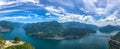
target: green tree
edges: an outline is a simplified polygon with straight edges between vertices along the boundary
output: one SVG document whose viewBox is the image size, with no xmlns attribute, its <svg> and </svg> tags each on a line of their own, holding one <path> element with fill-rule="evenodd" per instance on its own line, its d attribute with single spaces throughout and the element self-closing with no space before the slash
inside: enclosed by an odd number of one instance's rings
<svg viewBox="0 0 120 49">
<path fill-rule="evenodd" d="M 5 42 L 2 36 L 0 36 L 0 49 L 3 49 L 3 47 L 5 44 Z"/>
<path fill-rule="evenodd" d="M 5 44 L 4 40 L 2 36 L 0 36 L 0 44 L 4 45 Z"/>
<path fill-rule="evenodd" d="M 4 40 L 3 39 L 2 35 L 1 37 L 0 35 L 0 41 Z"/>
<path fill-rule="evenodd" d="M 14 38 L 14 42 L 16 43 L 21 41 L 21 38 L 17 36 L 15 37 Z"/>
</svg>

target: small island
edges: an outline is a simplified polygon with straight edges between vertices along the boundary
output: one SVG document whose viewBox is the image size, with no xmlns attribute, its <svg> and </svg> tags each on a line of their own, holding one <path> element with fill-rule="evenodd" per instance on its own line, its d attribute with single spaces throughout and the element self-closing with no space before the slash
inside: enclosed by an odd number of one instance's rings
<svg viewBox="0 0 120 49">
<path fill-rule="evenodd" d="M 34 49 L 34 47 L 29 43 L 22 41 L 19 37 L 15 37 L 14 40 L 4 40 L 1 36 L 0 39 L 0 49 Z"/>
</svg>

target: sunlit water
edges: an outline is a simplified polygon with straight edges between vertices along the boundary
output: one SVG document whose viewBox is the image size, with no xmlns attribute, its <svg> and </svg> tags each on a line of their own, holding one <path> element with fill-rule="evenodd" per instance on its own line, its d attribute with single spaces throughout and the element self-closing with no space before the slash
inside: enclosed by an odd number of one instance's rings
<svg viewBox="0 0 120 49">
<path fill-rule="evenodd" d="M 12 39 L 16 36 L 19 36 L 23 39 L 22 40 L 32 43 L 35 48 L 36 49 L 108 49 L 108 40 L 104 38 L 95 36 L 88 36 L 78 39 L 72 39 L 58 40 L 51 40 L 39 39 L 30 37 L 26 35 L 25 34 L 24 30 L 22 28 L 18 28 L 16 29 L 12 32 L 1 34 L 4 38 L 8 40 Z"/>
</svg>

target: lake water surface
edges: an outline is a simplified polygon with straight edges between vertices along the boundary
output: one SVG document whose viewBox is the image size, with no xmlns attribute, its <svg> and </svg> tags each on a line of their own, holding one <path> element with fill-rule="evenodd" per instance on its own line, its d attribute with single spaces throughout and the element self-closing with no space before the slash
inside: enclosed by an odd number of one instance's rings
<svg viewBox="0 0 120 49">
<path fill-rule="evenodd" d="M 95 36 L 88 36 L 78 39 L 72 39 L 58 40 L 51 40 L 39 39 L 30 37 L 26 35 L 25 36 L 25 32 L 22 28 L 18 28 L 16 29 L 12 32 L 6 33 L 2 34 L 4 33 L 0 34 L 7 40 L 10 40 L 14 38 L 15 36 L 19 36 L 23 39 L 22 40 L 32 43 L 35 48 L 36 49 L 108 49 L 108 40 L 104 38 Z"/>
</svg>

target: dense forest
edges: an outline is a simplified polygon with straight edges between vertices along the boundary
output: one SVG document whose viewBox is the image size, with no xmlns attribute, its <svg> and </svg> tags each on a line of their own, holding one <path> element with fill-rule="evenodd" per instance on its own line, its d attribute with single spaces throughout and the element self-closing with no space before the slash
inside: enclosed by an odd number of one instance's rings
<svg viewBox="0 0 120 49">
<path fill-rule="evenodd" d="M 63 32 L 62 36 L 66 38 L 78 38 L 82 37 L 86 35 L 90 35 L 91 34 L 96 33 L 96 31 L 88 29 L 80 28 L 67 28 L 69 29 L 65 29 Z"/>
<path fill-rule="evenodd" d="M 27 24 L 24 26 L 24 30 L 25 30 L 27 35 L 39 38 L 44 38 L 42 39 L 47 38 L 47 39 L 50 38 L 60 37 L 67 38 L 78 38 L 82 37 L 86 35 L 95 33 L 97 31 L 95 31 L 91 29 L 85 28 L 80 28 L 80 25 L 78 29 L 78 27 L 75 28 L 75 27 L 68 26 L 70 27 L 64 27 L 66 26 L 56 21 L 51 21 L 49 22 L 43 22 L 33 23 Z"/>
<path fill-rule="evenodd" d="M 55 21 L 51 21 L 53 22 L 42 22 L 30 24 L 26 24 L 28 25 L 24 27 L 25 30 L 27 35 L 34 36 L 34 37 L 37 36 L 35 37 L 45 38 L 54 37 L 56 35 L 60 34 L 62 32 L 63 28 L 61 24 Z"/>
</svg>

